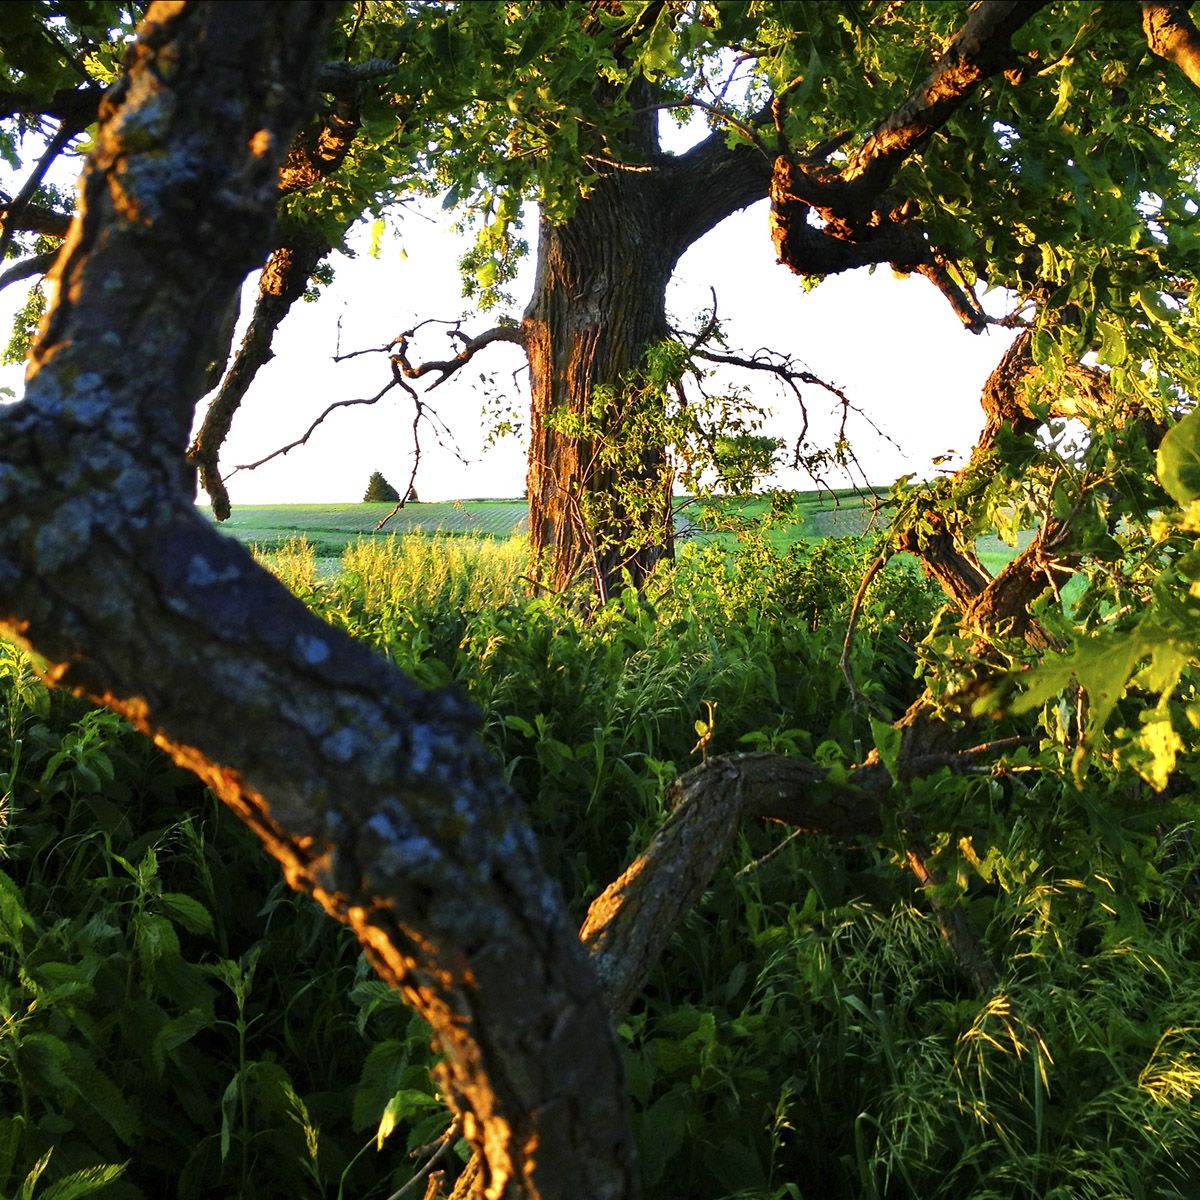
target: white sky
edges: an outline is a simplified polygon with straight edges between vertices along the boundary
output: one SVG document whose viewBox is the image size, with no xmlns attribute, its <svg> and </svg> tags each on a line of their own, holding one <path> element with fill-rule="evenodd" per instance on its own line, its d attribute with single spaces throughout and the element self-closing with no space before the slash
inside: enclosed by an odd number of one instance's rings
<svg viewBox="0 0 1200 1200">
<path fill-rule="evenodd" d="M 886 486 L 901 474 L 931 475 L 935 455 L 968 452 L 981 426 L 979 390 L 1013 335 L 999 329 L 977 336 L 964 331 L 941 294 L 922 278 L 896 279 L 887 267 L 830 278 L 810 294 L 774 259 L 764 202 L 735 215 L 694 246 L 682 259 L 667 296 L 671 314 L 689 327 L 716 288 L 720 316 L 732 348 L 750 352 L 763 345 L 796 355 L 809 370 L 843 389 L 900 447 L 892 446 L 859 419 L 850 424 L 852 444 L 871 483 Z M 226 470 L 262 457 L 302 434 L 328 403 L 377 393 L 390 376 L 382 354 L 334 364 L 340 319 L 342 352 L 380 345 L 425 317 L 457 318 L 465 311 L 456 264 L 465 242 L 451 231 L 449 218 L 433 203 L 434 220 L 411 212 L 377 258 L 340 259 L 335 282 L 316 303 L 298 303 L 276 336 L 274 360 L 261 370 L 248 395 L 221 456 Z M 360 501 L 370 473 L 378 468 L 398 488 L 406 482 L 412 461 L 412 404 L 397 390 L 373 407 L 352 407 L 335 412 L 305 445 L 252 472 L 239 472 L 229 483 L 233 503 Z M 520 496 L 524 487 L 524 447 L 512 438 L 485 452 L 479 373 L 493 372 L 520 412 L 528 408 L 527 381 L 517 347 L 495 344 L 430 398 L 457 439 L 467 466 L 439 446 L 427 426 L 417 491 L 423 500 Z M 767 375 L 736 373 L 736 378 L 776 411 L 768 431 L 793 442 L 801 424 L 794 404 Z M 828 397 L 818 388 L 806 388 L 812 444 L 830 445 L 837 432 Z M 449 358 L 450 343 L 435 325 L 415 348 L 422 357 Z M 0 294 L 0 321 L 5 328 L 24 296 L 17 285 Z M 512 289 L 521 309 L 528 298 L 533 257 Z M 470 315 L 463 329 L 477 333 L 494 323 L 496 313 Z M 5 368 L 0 381 L 20 393 L 21 368 Z M 781 486 L 812 487 L 807 477 L 787 473 L 776 480 Z M 247 313 L 254 279 L 247 284 Z"/>
</svg>

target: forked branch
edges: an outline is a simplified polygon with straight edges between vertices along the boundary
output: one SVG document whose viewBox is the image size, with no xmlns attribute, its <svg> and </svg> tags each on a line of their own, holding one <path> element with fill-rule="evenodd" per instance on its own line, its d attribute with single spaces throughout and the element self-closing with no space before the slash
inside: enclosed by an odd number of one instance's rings
<svg viewBox="0 0 1200 1200">
<path fill-rule="evenodd" d="M 441 322 L 427 320 L 400 334 L 388 348 L 388 352 L 400 366 L 406 378 L 417 379 L 436 373 L 437 377 L 425 390 L 431 391 L 439 387 L 470 362 L 482 350 L 496 343 L 513 344 L 525 348 L 525 336 L 521 325 L 500 324 L 472 337 L 462 331 L 460 322 Z M 453 358 L 442 360 L 429 360 L 414 364 L 409 359 L 410 341 L 423 326 L 431 323 L 450 324 L 445 335 L 458 345 L 458 352 Z"/>
</svg>

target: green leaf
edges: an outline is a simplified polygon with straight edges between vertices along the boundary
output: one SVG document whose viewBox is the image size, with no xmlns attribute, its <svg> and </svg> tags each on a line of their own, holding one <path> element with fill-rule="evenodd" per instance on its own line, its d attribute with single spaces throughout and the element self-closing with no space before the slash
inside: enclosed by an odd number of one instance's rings
<svg viewBox="0 0 1200 1200">
<path fill-rule="evenodd" d="M 870 721 L 874 743 L 880 758 L 894 783 L 899 781 L 898 758 L 901 746 L 902 736 L 901 730 L 889 723 L 880 721 L 872 717 Z"/>
<path fill-rule="evenodd" d="M 220 1156 L 223 1163 L 228 1157 L 231 1145 L 232 1133 L 237 1113 L 238 1101 L 241 1090 L 247 1081 L 253 1064 L 239 1070 L 233 1077 L 223 1093 L 220 1104 L 221 1117 L 220 1140 Z"/>
<path fill-rule="evenodd" d="M 1155 791 L 1160 792 L 1164 789 L 1175 767 L 1177 755 L 1184 747 L 1184 743 L 1175 730 L 1168 714 L 1163 713 L 1146 722 L 1134 740 L 1134 745 L 1143 752 L 1144 757 L 1128 760 L 1141 777 L 1146 780 Z"/>
<path fill-rule="evenodd" d="M 186 894 L 165 891 L 160 898 L 161 907 L 178 923 L 190 932 L 197 933 L 211 933 L 213 929 L 213 918 L 203 904 Z"/>
<path fill-rule="evenodd" d="M 1127 344 L 1124 332 L 1118 324 L 1104 320 L 1097 320 L 1097 330 L 1100 336 L 1100 344 L 1099 355 L 1102 362 L 1111 366 L 1117 366 L 1124 362 L 1127 356 Z"/>
<path fill-rule="evenodd" d="M 36 925 L 34 919 L 24 908 L 24 897 L 18 885 L 4 872 L 0 870 L 0 936 L 15 946 L 18 942 L 21 929 L 35 929 Z"/>
<path fill-rule="evenodd" d="M 156 1071 L 160 1077 L 164 1074 L 167 1056 L 190 1040 L 202 1030 L 212 1025 L 212 1017 L 199 1010 L 192 1010 L 166 1022 L 157 1032 L 151 1045 L 151 1055 Z"/>
<path fill-rule="evenodd" d="M 1157 469 L 1159 478 L 1165 490 L 1181 507 L 1200 496 L 1200 409 L 1195 408 L 1165 434 L 1157 453 Z"/>
<path fill-rule="evenodd" d="M 641 59 L 644 74 L 647 79 L 652 81 L 659 74 L 670 70 L 675 62 L 676 33 L 671 6 L 664 6 L 647 40 Z"/>
</svg>

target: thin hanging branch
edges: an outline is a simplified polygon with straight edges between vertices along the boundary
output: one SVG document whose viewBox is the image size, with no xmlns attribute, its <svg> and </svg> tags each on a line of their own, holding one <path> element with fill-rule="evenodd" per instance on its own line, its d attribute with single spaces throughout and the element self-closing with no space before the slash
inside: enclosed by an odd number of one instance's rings
<svg viewBox="0 0 1200 1200">
<path fill-rule="evenodd" d="M 397 387 L 406 388 L 403 378 L 396 376 L 373 396 L 336 401 L 326 407 L 301 436 L 255 461 L 235 466 L 225 478 L 225 482 L 239 472 L 254 470 L 279 457 L 285 456 L 293 450 L 306 444 L 312 435 L 333 412 L 343 408 L 374 405 Z"/>
</svg>

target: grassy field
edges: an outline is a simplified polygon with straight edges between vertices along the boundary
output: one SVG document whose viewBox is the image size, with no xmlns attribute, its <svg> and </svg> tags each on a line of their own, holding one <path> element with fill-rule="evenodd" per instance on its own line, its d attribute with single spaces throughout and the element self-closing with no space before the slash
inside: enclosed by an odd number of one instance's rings
<svg viewBox="0 0 1200 1200">
<path fill-rule="evenodd" d="M 507 539 L 528 531 L 528 504 L 520 498 L 410 504 L 398 512 L 381 531 L 374 527 L 393 507 L 385 503 L 304 504 L 238 506 L 221 530 L 266 553 L 303 536 L 312 547 L 315 558 L 330 565 L 355 543 L 408 534 L 436 535 L 441 537 Z M 872 510 L 871 497 L 851 490 L 806 492 L 798 495 L 792 508 L 771 530 L 771 539 L 781 546 L 798 540 L 861 535 L 886 519 Z M 727 532 L 717 532 L 697 502 L 677 498 L 676 535 L 703 540 L 733 536 Z M 747 524 L 760 522 L 770 501 L 756 497 L 721 503 L 725 517 L 743 518 Z M 993 536 L 979 539 L 978 548 L 982 562 L 993 574 L 1016 552 Z"/>
<path fill-rule="evenodd" d="M 221 524 L 222 531 L 263 550 L 271 550 L 294 538 L 305 537 L 320 558 L 339 557 L 347 546 L 364 539 L 386 538 L 394 534 L 418 533 L 454 536 L 506 538 L 525 532 L 528 522 L 527 504 L 520 500 L 482 500 L 411 504 L 400 510 L 380 532 L 374 526 L 394 507 L 389 503 L 305 504 L 237 506 L 228 520 Z"/>
<path fill-rule="evenodd" d="M 364 538 L 386 537 L 392 534 L 419 533 L 458 536 L 505 538 L 524 533 L 528 527 L 528 506 L 522 498 L 408 504 L 378 532 L 374 527 L 394 506 L 385 503 L 301 504 L 238 506 L 220 528 L 243 542 L 268 550 L 299 536 L 305 536 L 321 557 L 340 555 L 347 545 Z M 795 506 L 777 528 L 785 539 L 857 535 L 867 530 L 873 516 L 859 493 L 847 490 L 804 493 L 797 497 Z M 712 525 L 696 502 L 677 497 L 676 529 L 681 536 L 712 537 Z M 756 522 L 764 516 L 768 501 L 758 498 L 721 503 L 726 515 Z"/>
</svg>

